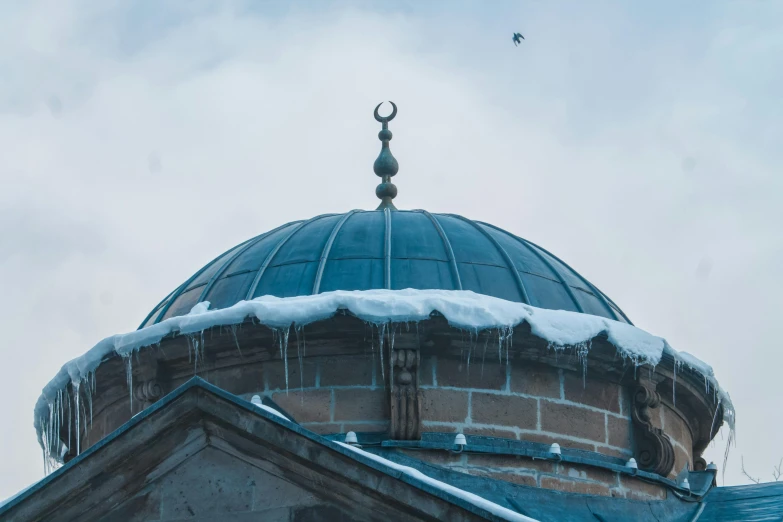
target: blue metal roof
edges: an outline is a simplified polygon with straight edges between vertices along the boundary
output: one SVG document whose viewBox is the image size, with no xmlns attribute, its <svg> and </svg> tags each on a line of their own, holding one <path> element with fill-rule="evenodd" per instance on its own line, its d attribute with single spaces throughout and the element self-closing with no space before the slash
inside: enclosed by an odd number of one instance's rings
<svg viewBox="0 0 783 522">
<path fill-rule="evenodd" d="M 430 289 L 465 290 L 540 307 L 586 313 L 630 323 L 624 313 L 597 288 L 555 256 L 538 246 L 491 225 L 450 214 L 431 214 L 423 210 L 399 211 L 388 209 L 323 215 L 308 220 L 289 223 L 240 244 L 209 263 L 158 304 L 143 322 L 141 328 L 174 316 L 187 314 L 196 303 L 209 300 L 211 309 L 226 308 L 240 301 L 266 295 L 285 297 L 314 294 L 337 290 L 398 289 Z"/>
</svg>

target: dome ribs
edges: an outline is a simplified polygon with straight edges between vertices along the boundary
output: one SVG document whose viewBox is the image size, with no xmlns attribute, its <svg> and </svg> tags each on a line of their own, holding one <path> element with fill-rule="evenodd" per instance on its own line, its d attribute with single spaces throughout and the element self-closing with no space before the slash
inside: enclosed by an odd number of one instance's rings
<svg viewBox="0 0 783 522">
<path fill-rule="evenodd" d="M 207 297 L 208 293 L 214 285 L 217 280 L 224 274 L 233 261 L 250 248 L 269 236 L 274 233 L 289 226 L 295 225 L 302 222 L 300 221 L 282 225 L 259 236 L 248 242 L 245 246 L 241 248 L 225 262 L 221 268 L 215 273 L 205 286 L 205 287 L 198 299 L 198 302 L 202 302 Z"/>
<path fill-rule="evenodd" d="M 578 312 L 585 313 L 583 308 L 574 295 L 573 290 L 564 279 L 559 271 L 554 267 L 550 261 L 537 250 L 530 245 L 527 241 L 515 235 L 509 233 L 493 225 L 481 222 L 481 224 L 510 235 L 528 249 L 532 253 L 554 273 L 558 280 L 564 287 L 569 296 L 573 302 Z"/>
<path fill-rule="evenodd" d="M 330 252 L 334 242 L 335 238 L 346 221 L 352 216 L 358 212 L 361 212 L 358 210 L 352 210 L 344 215 L 333 228 L 327 241 L 327 242 L 322 251 L 316 276 L 313 287 L 312 294 L 318 294 L 320 291 L 320 286 L 326 263 Z"/>
<path fill-rule="evenodd" d="M 207 269 L 222 258 L 227 254 L 238 247 L 234 247 L 222 253 L 219 257 L 207 264 L 199 270 L 177 289 L 173 294 L 167 303 L 158 315 L 154 324 L 156 324 L 160 322 L 172 305 L 183 292 L 187 289 L 188 285 L 193 281 Z M 240 244 L 239 248 L 257 238 L 257 236 Z"/>
<path fill-rule="evenodd" d="M 557 261 L 569 270 L 585 284 L 602 303 L 609 312 L 616 320 L 620 320 L 620 315 L 629 324 L 633 324 L 627 316 L 621 311 L 620 311 L 618 306 L 602 292 L 579 273 L 555 255 L 543 248 L 527 240 L 514 236 L 518 239 L 526 243 L 543 252 Z"/>
<path fill-rule="evenodd" d="M 161 301 L 156 306 L 145 318 L 140 325 L 138 329 L 145 327 L 147 322 L 154 316 L 157 311 L 161 309 L 175 293 L 180 291 L 184 284 L 176 288 L 171 292 Z"/>
<path fill-rule="evenodd" d="M 336 214 L 323 214 L 300 223 L 293 228 L 286 236 L 282 238 L 274 248 L 266 257 L 259 269 L 245 297 L 246 300 L 251 300 L 263 275 L 270 264 L 279 251 L 294 234 L 305 226 L 320 219 L 334 215 Z"/>
<path fill-rule="evenodd" d="M 447 290 L 472 289 L 479 293 L 543 308 L 585 313 L 632 324 L 620 308 L 607 296 L 559 258 L 535 244 L 491 224 L 450 213 L 431 213 L 423 209 L 399 210 L 389 208 L 377 210 L 356 209 L 343 213 L 326 213 L 309 219 L 290 222 L 242 243 L 219 256 L 156 305 L 139 328 L 156 324 L 172 316 L 186 315 L 195 303 L 208 301 L 220 309 L 242 300 L 251 300 L 261 294 L 274 296 L 315 295 L 334 290 L 428 288 Z"/>
<path fill-rule="evenodd" d="M 419 212 L 428 217 L 437 231 L 441 238 L 449 260 L 452 277 L 452 282 L 454 283 L 455 289 L 459 290 L 463 289 L 456 261 L 451 244 L 440 223 L 432 214 L 424 210 L 418 210 L 415 212 Z"/>
<path fill-rule="evenodd" d="M 527 291 L 519 273 L 514 263 L 507 252 L 491 234 L 476 222 L 455 214 L 450 214 L 448 215 L 471 225 L 485 236 L 493 245 L 503 258 L 509 270 L 512 272 L 522 299 L 525 304 L 531 304 Z"/>
</svg>

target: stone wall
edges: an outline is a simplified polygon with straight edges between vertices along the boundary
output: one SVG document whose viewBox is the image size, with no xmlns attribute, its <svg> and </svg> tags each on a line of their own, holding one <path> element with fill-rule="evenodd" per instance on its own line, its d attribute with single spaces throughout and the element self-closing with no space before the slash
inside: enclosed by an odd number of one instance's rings
<svg viewBox="0 0 783 522">
<path fill-rule="evenodd" d="M 496 479 L 518 484 L 575 493 L 644 500 L 664 500 L 667 496 L 667 489 L 664 485 L 650 483 L 605 469 L 583 465 L 532 459 L 525 457 L 490 454 L 457 454 L 445 451 L 405 451 L 409 456 L 451 469 L 472 475 Z"/>
<path fill-rule="evenodd" d="M 597 363 L 591 358 L 602 350 L 611 356 L 611 347 L 595 343 L 585 370 L 574 356 L 557 353 L 515 336 L 514 351 L 498 360 L 498 351 L 484 354 L 446 330 L 427 341 L 423 330 L 409 333 L 398 332 L 395 350 L 419 346 L 420 360 L 414 374 L 420 401 L 421 431 L 488 436 L 550 444 L 556 442 L 565 448 L 593 451 L 626 460 L 635 453 L 632 391 L 637 387 L 633 374 L 619 362 L 606 357 Z M 324 328 L 325 338 L 316 341 L 308 332 L 307 350 L 292 347 L 286 362 L 279 357 L 284 350 L 260 328 L 246 327 L 239 342 L 223 332 L 215 336 L 198 368 L 198 375 L 211 383 L 248 400 L 255 394 L 270 398 L 303 426 L 320 434 L 343 434 L 349 431 L 380 434 L 390 432 L 389 345 L 382 356 L 364 326 L 348 335 L 348 327 L 356 327 L 355 319 L 341 318 L 340 328 Z M 83 450 L 121 426 L 130 416 L 122 361 L 118 358 L 101 366 L 107 374 L 98 376 L 99 395 L 95 402 L 95 415 L 81 446 Z M 175 337 L 161 347 L 148 349 L 135 367 L 134 388 L 152 376 L 167 394 L 193 376 L 189 347 L 183 337 Z M 691 429 L 696 406 L 683 410 L 686 395 L 680 394 L 675 408 L 670 398 L 664 397 L 661 406 L 653 409 L 652 425 L 663 429 L 672 440 L 676 463 L 670 477 L 692 462 L 695 437 Z M 546 475 L 534 474 L 537 487 L 568 488 L 571 480 L 581 484 L 592 481 L 585 468 L 573 471 L 558 468 Z M 624 491 L 623 479 L 601 482 L 613 494 Z M 132 414 L 150 405 L 135 399 Z M 519 468 L 520 476 L 530 475 L 528 468 Z M 672 386 L 664 381 L 662 391 Z"/>
</svg>

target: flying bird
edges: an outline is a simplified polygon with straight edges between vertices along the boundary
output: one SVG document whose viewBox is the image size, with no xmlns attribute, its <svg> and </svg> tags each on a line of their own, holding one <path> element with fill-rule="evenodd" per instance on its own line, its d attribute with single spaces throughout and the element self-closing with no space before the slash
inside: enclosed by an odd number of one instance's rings
<svg viewBox="0 0 783 522">
<path fill-rule="evenodd" d="M 513 37 L 513 41 L 516 47 L 517 46 L 521 43 L 521 40 L 524 40 L 524 36 L 522 34 L 518 33 L 514 33 Z"/>
</svg>

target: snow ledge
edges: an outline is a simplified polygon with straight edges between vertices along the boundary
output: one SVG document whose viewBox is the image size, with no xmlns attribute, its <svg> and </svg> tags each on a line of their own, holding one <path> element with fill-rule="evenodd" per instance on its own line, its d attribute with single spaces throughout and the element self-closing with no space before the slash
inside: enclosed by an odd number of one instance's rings
<svg viewBox="0 0 783 522">
<path fill-rule="evenodd" d="M 106 338 L 83 355 L 66 363 L 44 389 L 35 407 L 35 426 L 41 443 L 44 424 L 53 414 L 53 407 L 59 394 L 71 383 L 78 385 L 89 380 L 102 361 L 114 354 L 127 358 L 140 348 L 152 345 L 173 334 L 194 334 L 215 326 L 238 325 L 250 317 L 273 329 L 287 330 L 292 327 L 297 328 L 332 317 L 340 310 L 347 310 L 360 319 L 376 325 L 417 322 L 429 319 L 433 311 L 442 314 L 451 326 L 477 333 L 486 330 L 500 330 L 510 338 L 514 327 L 526 322 L 530 327 L 532 334 L 547 341 L 552 348 L 581 347 L 586 350 L 591 340 L 603 333 L 619 353 L 637 366 L 646 364 L 657 365 L 665 352 L 673 356 L 677 366 L 685 366 L 703 374 L 708 392 L 712 388 L 724 408 L 726 419 L 733 432 L 734 414 L 729 395 L 720 389 L 711 367 L 689 354 L 672 349 L 665 340 L 628 324 L 582 313 L 544 309 L 466 291 L 426 290 L 397 290 L 338 291 L 306 296 L 283 298 L 265 296 L 249 301 L 241 301 L 226 309 L 208 310 L 209 302 L 198 303 L 188 315 L 170 318 L 139 330 Z"/>
</svg>

